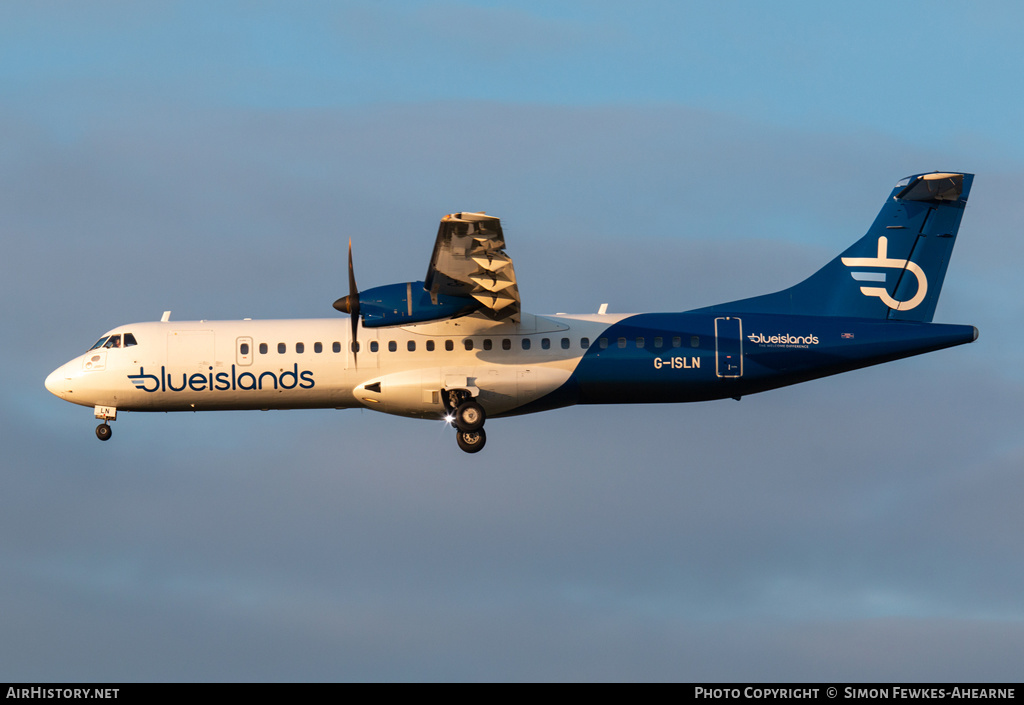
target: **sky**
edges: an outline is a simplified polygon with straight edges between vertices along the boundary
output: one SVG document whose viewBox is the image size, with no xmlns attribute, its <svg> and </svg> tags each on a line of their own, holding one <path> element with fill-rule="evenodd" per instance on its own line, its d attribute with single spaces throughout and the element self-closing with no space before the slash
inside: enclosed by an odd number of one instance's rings
<svg viewBox="0 0 1024 705">
<path fill-rule="evenodd" d="M 1021 7 L 1018 3 L 606 2 L 42 2 L 0 3 L 0 302 L 5 340 L 0 357 L 0 681 L 1018 681 L 1024 642 L 1024 439 L 1021 435 L 1023 286 L 1020 196 L 1024 166 Z M 328 317 L 347 288 L 347 241 L 352 238 L 357 279 L 363 288 L 423 278 L 441 215 L 467 209 L 500 216 L 527 312 L 680 311 L 785 288 L 807 276 L 863 235 L 897 179 L 931 169 L 977 174 L 935 321 L 977 325 L 976 343 L 751 397 L 695 404 L 579 407 L 490 422 L 483 453 L 463 455 L 443 425 L 354 410 L 119 415 L 110 443 L 96 441 L 91 411 L 59 400 L 43 388 L 44 377 L 118 324 L 158 319 L 169 308 L 175 320 Z"/>
</svg>

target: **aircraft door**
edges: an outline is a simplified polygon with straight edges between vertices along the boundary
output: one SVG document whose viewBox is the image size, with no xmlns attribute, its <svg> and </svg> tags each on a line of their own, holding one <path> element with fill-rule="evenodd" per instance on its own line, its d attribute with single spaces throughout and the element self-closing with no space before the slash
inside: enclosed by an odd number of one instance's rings
<svg viewBox="0 0 1024 705">
<path fill-rule="evenodd" d="M 250 366 L 253 360 L 253 345 L 251 337 L 240 337 L 236 339 L 236 361 L 238 366 Z"/>
<path fill-rule="evenodd" d="M 734 317 L 720 317 L 715 319 L 716 353 L 716 375 L 721 378 L 740 378 L 743 373 L 742 336 L 742 323 L 740 318 Z"/>
</svg>

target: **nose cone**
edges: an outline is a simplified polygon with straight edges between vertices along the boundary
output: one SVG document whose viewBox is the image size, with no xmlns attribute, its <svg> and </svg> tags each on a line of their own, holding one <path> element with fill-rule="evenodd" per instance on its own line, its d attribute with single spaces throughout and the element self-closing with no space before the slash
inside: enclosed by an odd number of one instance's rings
<svg viewBox="0 0 1024 705">
<path fill-rule="evenodd" d="M 61 366 L 48 375 L 44 383 L 47 390 L 60 398 L 64 398 L 65 394 L 65 387 L 64 366 Z"/>
</svg>

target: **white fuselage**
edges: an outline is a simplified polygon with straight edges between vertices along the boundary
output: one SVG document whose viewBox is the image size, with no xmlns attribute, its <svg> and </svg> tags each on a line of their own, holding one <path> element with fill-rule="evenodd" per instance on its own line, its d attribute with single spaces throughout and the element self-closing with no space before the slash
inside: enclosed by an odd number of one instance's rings
<svg viewBox="0 0 1024 705">
<path fill-rule="evenodd" d="M 46 380 L 47 388 L 68 402 L 123 411 L 184 411 L 246 409 L 342 408 L 363 407 L 393 414 L 423 418 L 442 418 L 441 390 L 454 387 L 474 390 L 490 416 L 503 414 L 543 397 L 566 382 L 592 340 L 625 315 L 539 316 L 523 314 L 520 323 L 496 322 L 474 316 L 402 327 L 358 328 L 358 351 L 353 353 L 348 319 L 325 319 L 149 322 L 120 326 L 104 335 L 131 339 L 137 344 L 94 348 L 57 369 Z"/>
</svg>

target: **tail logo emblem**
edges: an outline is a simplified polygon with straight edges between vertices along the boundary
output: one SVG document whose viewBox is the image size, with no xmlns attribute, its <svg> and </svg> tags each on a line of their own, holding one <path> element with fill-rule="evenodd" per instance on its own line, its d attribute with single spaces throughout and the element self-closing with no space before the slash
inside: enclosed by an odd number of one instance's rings
<svg viewBox="0 0 1024 705">
<path fill-rule="evenodd" d="M 915 308 L 922 303 L 927 294 L 927 278 L 921 267 L 912 261 L 897 259 L 888 259 L 887 254 L 887 237 L 881 236 L 878 240 L 877 258 L 841 258 L 842 263 L 848 267 L 875 267 L 904 270 L 914 274 L 917 279 L 918 289 L 914 297 L 906 301 L 899 301 L 891 297 L 885 287 L 862 286 L 859 291 L 866 296 L 878 296 L 885 305 L 892 309 L 900 311 L 907 311 Z M 885 282 L 885 273 L 853 271 L 850 275 L 857 281 L 874 281 Z"/>
</svg>

